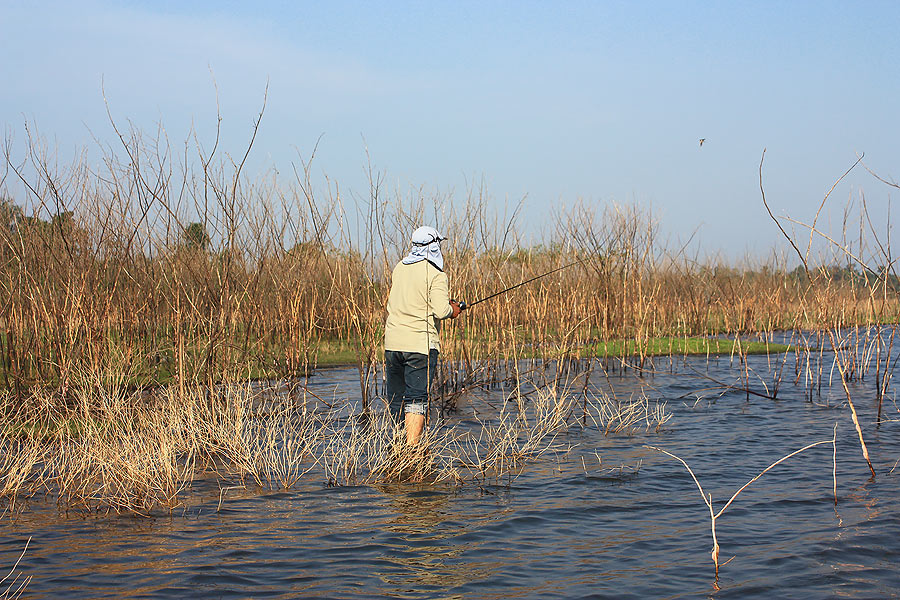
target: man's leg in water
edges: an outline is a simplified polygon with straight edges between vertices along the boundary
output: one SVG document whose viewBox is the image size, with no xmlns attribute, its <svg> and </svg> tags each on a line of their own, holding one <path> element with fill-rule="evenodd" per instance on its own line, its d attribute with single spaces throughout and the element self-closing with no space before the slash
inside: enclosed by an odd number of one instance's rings
<svg viewBox="0 0 900 600">
<path fill-rule="evenodd" d="M 407 354 L 405 382 L 407 387 L 405 410 L 405 422 L 407 437 L 407 444 L 412 445 L 418 444 L 425 427 L 429 388 L 437 367 L 438 350 L 432 350 L 428 355 L 413 353 Z"/>
</svg>

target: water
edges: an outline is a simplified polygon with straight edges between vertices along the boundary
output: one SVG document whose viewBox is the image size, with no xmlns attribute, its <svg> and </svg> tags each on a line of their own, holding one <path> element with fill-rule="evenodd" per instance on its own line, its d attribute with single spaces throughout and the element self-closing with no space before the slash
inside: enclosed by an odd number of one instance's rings
<svg viewBox="0 0 900 600">
<path fill-rule="evenodd" d="M 186 508 L 154 517 L 60 515 L 55 506 L 36 504 L 14 520 L 0 520 L 0 566 L 11 567 L 30 536 L 32 541 L 17 571 L 32 578 L 25 596 L 63 598 L 286 598 L 309 597 L 354 598 L 699 598 L 887 598 L 900 596 L 900 574 L 895 566 L 900 558 L 900 467 L 890 472 L 900 457 L 899 422 L 887 422 L 876 428 L 874 394 L 866 381 L 851 388 L 878 478 L 870 478 L 839 383 L 809 403 L 802 390 L 783 383 L 775 401 L 718 390 L 696 391 L 715 385 L 696 373 L 734 382 L 739 375 L 727 358 L 707 367 L 705 359 L 692 360 L 690 368 L 639 379 L 631 372 L 594 380 L 625 397 L 642 388 L 650 398 L 666 400 L 673 416 L 661 432 L 609 437 L 594 430 L 573 430 L 565 440 L 577 446 L 570 455 L 539 461 L 507 485 L 449 487 L 441 485 L 407 484 L 330 488 L 314 476 L 289 492 L 228 489 L 219 512 L 220 492 L 213 483 L 199 484 Z M 837 507 L 832 500 L 832 445 L 813 448 L 782 463 L 744 491 L 716 523 L 722 562 L 735 557 L 714 576 L 709 513 L 690 474 L 679 462 L 644 446 L 656 445 L 686 459 L 718 510 L 741 485 L 779 458 L 814 441 L 830 439 L 837 422 Z M 337 397 L 353 397 L 358 386 L 355 370 L 337 370 L 321 375 L 314 385 Z M 765 357 L 751 357 L 753 371 L 768 378 Z M 900 414 L 889 398 L 885 415 L 895 420 Z"/>
</svg>

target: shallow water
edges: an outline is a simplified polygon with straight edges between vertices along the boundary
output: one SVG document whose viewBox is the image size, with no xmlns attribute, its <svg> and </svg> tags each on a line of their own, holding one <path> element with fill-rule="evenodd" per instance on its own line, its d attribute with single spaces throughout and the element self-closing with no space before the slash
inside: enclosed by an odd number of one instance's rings
<svg viewBox="0 0 900 600">
<path fill-rule="evenodd" d="M 288 493 L 230 488 L 221 505 L 219 488 L 199 486 L 185 509 L 154 518 L 59 515 L 55 506 L 36 504 L 14 519 L 0 520 L 0 566 L 11 567 L 30 536 L 32 541 L 18 571 L 32 578 L 25 597 L 84 598 L 286 598 L 309 597 L 354 598 L 580 598 L 772 598 L 884 598 L 900 596 L 900 575 L 895 567 L 900 551 L 900 469 L 890 472 L 900 456 L 899 421 L 876 425 L 872 381 L 851 386 L 877 477 L 870 478 L 839 383 L 808 402 L 804 390 L 782 382 L 776 401 L 719 390 L 698 391 L 715 385 L 703 376 L 735 382 L 739 373 L 727 358 L 709 363 L 702 357 L 640 379 L 631 371 L 593 379 L 625 398 L 641 389 L 652 399 L 665 400 L 673 416 L 661 432 L 609 437 L 593 429 L 573 430 L 565 441 L 577 446 L 570 454 L 533 464 L 508 485 L 447 487 L 410 484 L 330 488 L 314 477 Z M 718 510 L 741 485 L 779 458 L 814 441 L 829 440 L 837 422 L 837 505 L 832 498 L 832 445 L 819 446 L 787 460 L 746 489 L 716 523 L 722 562 L 735 557 L 714 576 L 709 513 L 690 474 L 680 463 L 643 445 L 656 445 L 686 459 Z M 359 396 L 355 370 L 334 370 L 315 377 L 312 386 L 339 399 Z M 750 357 L 750 366 L 765 379 L 770 375 L 766 357 Z M 478 397 L 450 421 L 466 422 L 467 411 L 480 410 Z M 885 404 L 887 418 L 900 419 L 890 399 Z M 638 472 L 611 470 L 640 463 Z"/>
</svg>

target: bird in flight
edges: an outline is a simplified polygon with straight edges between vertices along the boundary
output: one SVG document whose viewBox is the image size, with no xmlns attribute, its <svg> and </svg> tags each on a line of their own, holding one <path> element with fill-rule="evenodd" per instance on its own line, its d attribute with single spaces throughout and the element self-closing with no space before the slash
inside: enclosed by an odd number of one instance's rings
<svg viewBox="0 0 900 600">
<path fill-rule="evenodd" d="M 702 146 L 706 140 L 705 138 L 701 138 L 699 141 L 699 146 L 702 147 Z"/>
</svg>

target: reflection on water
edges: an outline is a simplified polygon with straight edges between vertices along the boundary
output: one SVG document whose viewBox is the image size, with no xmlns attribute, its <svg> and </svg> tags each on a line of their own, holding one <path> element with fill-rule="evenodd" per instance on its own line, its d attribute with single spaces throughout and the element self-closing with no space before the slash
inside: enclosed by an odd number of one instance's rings
<svg viewBox="0 0 900 600">
<path fill-rule="evenodd" d="M 454 487 L 404 484 L 333 488 L 309 479 L 290 492 L 273 493 L 249 488 L 230 490 L 219 508 L 219 489 L 200 484 L 184 508 L 152 518 L 59 515 L 55 507 L 36 500 L 26 512 L 0 522 L 0 565 L 12 566 L 30 535 L 33 541 L 18 570 L 34 577 L 27 590 L 33 597 L 254 598 L 338 597 L 447 598 L 592 597 L 607 598 L 782 597 L 897 597 L 900 583 L 895 566 L 900 552 L 900 476 L 888 472 L 900 456 L 899 422 L 888 422 L 875 429 L 876 404 L 866 382 L 853 384 L 878 479 L 871 480 L 839 391 L 811 403 L 801 390 L 783 384 L 776 401 L 752 398 L 738 392 L 699 392 L 709 383 L 694 370 L 723 381 L 737 376 L 726 359 L 707 365 L 702 359 L 693 368 L 639 378 L 632 373 L 596 375 L 597 383 L 625 398 L 638 392 L 667 402 L 675 417 L 659 433 L 607 437 L 593 428 L 571 431 L 566 439 L 576 450 L 531 466 L 509 485 Z M 838 422 L 838 506 L 831 498 L 831 446 L 818 447 L 788 460 L 746 489 L 716 524 L 723 560 L 735 556 L 714 582 L 708 512 L 691 477 L 680 463 L 644 447 L 657 445 L 687 460 L 718 509 L 743 484 L 777 459 L 813 441 L 831 438 L 833 423 Z M 314 388 L 337 399 L 352 397 L 358 385 L 355 372 L 335 370 L 313 382 Z M 503 402 L 501 390 L 470 399 L 450 421 L 476 427 L 472 413 Z M 750 357 L 755 373 L 766 373 L 766 357 Z"/>
</svg>

